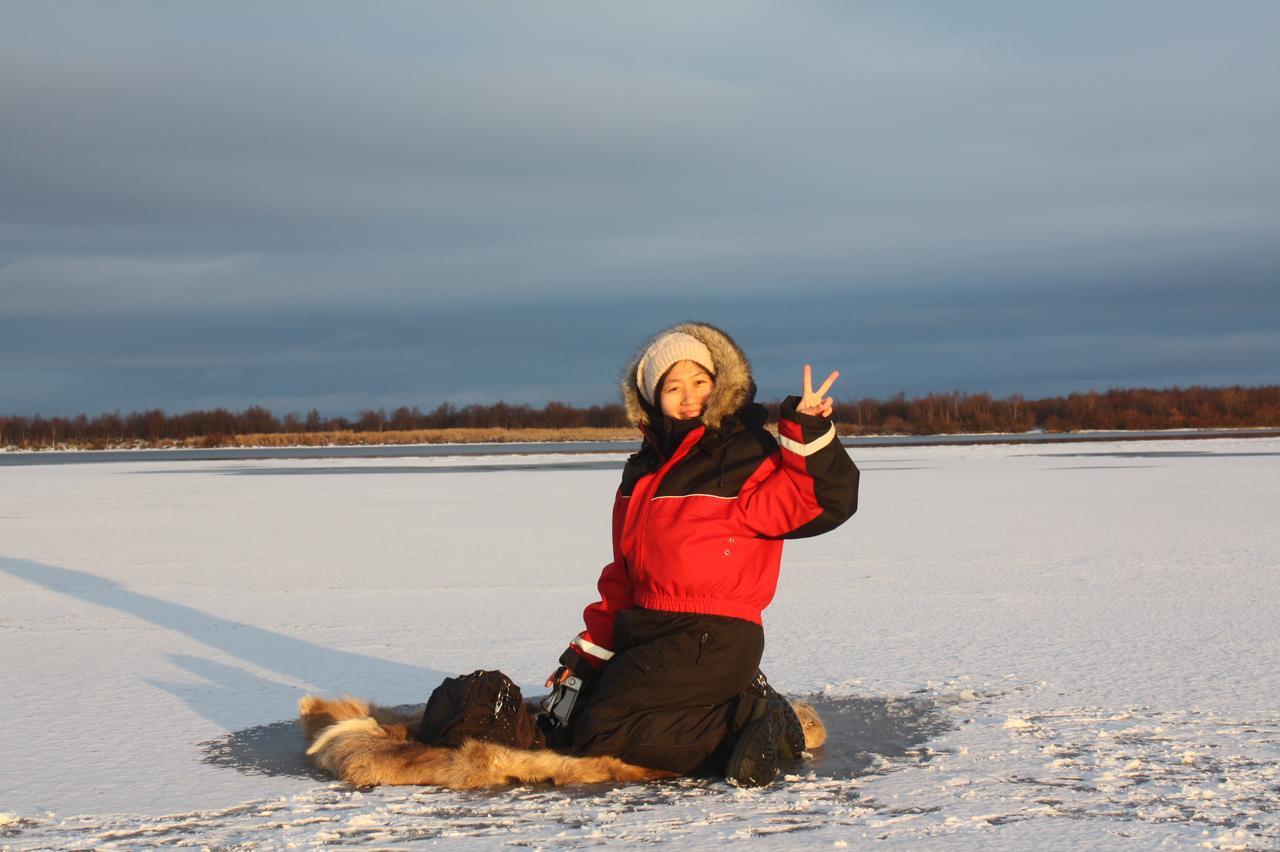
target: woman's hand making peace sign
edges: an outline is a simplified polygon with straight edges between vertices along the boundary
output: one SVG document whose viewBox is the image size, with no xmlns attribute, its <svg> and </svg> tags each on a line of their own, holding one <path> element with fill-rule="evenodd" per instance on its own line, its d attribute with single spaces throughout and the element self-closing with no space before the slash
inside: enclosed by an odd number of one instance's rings
<svg viewBox="0 0 1280 852">
<path fill-rule="evenodd" d="M 825 417 L 830 417 L 833 409 L 833 398 L 825 395 L 840 375 L 836 370 L 829 375 L 818 390 L 814 391 L 812 387 L 812 368 L 807 363 L 804 367 L 804 392 L 797 406 L 797 412 L 804 414 Z"/>
</svg>

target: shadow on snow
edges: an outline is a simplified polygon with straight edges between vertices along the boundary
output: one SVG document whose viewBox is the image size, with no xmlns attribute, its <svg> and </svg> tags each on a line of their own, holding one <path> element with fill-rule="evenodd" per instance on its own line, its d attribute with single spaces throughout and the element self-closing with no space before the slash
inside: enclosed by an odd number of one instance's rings
<svg viewBox="0 0 1280 852">
<path fill-rule="evenodd" d="M 928 749 L 922 747 L 931 738 L 948 730 L 953 726 L 932 700 L 911 696 L 873 696 L 835 697 L 815 696 L 807 699 L 816 707 L 828 730 L 828 742 L 808 760 L 784 765 L 783 772 L 814 773 L 817 777 L 846 778 L 875 773 L 884 759 L 911 757 L 922 760 L 928 758 Z M 327 780 L 332 778 L 312 767 L 304 756 L 305 744 L 299 721 L 293 720 L 250 727 L 201 744 L 202 762 L 254 775 L 287 776 Z M 421 711 L 421 704 L 398 707 L 403 711 Z M 601 785 L 589 785 L 593 791 Z"/>
</svg>

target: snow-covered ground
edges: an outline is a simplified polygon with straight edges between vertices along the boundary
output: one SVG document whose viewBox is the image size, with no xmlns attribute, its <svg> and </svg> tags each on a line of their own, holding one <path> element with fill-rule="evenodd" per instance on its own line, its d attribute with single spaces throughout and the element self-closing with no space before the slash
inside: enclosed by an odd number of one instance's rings
<svg viewBox="0 0 1280 852">
<path fill-rule="evenodd" d="M 1097 444 L 861 449 L 855 455 L 864 472 L 860 513 L 832 535 L 788 544 L 778 598 L 766 614 L 765 670 L 782 692 L 817 695 L 833 731 L 830 746 L 777 785 L 749 792 L 706 781 L 579 789 L 523 788 L 467 794 L 429 789 L 350 789 L 307 770 L 293 713 L 305 692 L 350 692 L 392 705 L 420 703 L 445 674 L 500 667 L 532 695 L 573 633 L 608 549 L 608 514 L 622 456 L 146 462 L 0 467 L 0 755 L 0 847 L 418 844 L 437 839 L 482 849 L 503 843 L 555 847 L 662 842 L 712 849 L 733 838 L 753 838 L 759 848 L 856 845 L 1057 848 L 1135 844 L 1280 849 L 1280 440 L 1258 438 Z"/>
</svg>

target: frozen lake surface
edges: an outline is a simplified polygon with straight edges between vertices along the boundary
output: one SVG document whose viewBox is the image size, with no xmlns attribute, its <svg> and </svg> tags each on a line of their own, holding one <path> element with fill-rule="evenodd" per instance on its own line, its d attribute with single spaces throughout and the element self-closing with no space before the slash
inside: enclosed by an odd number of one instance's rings
<svg viewBox="0 0 1280 852">
<path fill-rule="evenodd" d="M 1033 848 L 1147 846 L 1280 849 L 1280 439 L 1238 438 L 1157 442 L 860 448 L 853 452 L 864 472 L 860 513 L 832 535 L 787 544 L 778 598 L 766 613 L 765 671 L 782 692 L 815 696 L 833 732 L 830 746 L 768 789 L 745 791 L 707 780 L 579 789 L 517 788 L 477 794 L 402 788 L 355 790 L 308 769 L 293 712 L 305 692 L 352 693 L 389 705 L 419 704 L 444 675 L 500 667 L 533 695 L 578 624 L 608 550 L 609 507 L 624 453 L 522 456 L 139 461 L 0 466 L 0 673 L 6 698 L 0 742 L 8 769 L 0 780 L 0 846 L 74 848 L 184 843 L 204 846 L 452 843 L 482 849 L 505 843 L 559 848 L 660 842 L 709 849 L 742 837 L 762 848 L 855 845 Z"/>
</svg>

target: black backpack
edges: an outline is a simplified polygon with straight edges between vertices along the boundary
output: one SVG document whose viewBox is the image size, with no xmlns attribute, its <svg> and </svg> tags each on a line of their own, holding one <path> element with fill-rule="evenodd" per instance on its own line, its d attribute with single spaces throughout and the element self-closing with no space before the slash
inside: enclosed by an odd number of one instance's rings
<svg viewBox="0 0 1280 852">
<path fill-rule="evenodd" d="M 429 745 L 456 748 L 466 739 L 482 740 L 521 749 L 535 749 L 546 747 L 545 737 L 526 708 L 519 687 L 500 671 L 479 670 L 470 674 L 446 679 L 432 692 L 425 709 L 417 740 Z"/>
</svg>

